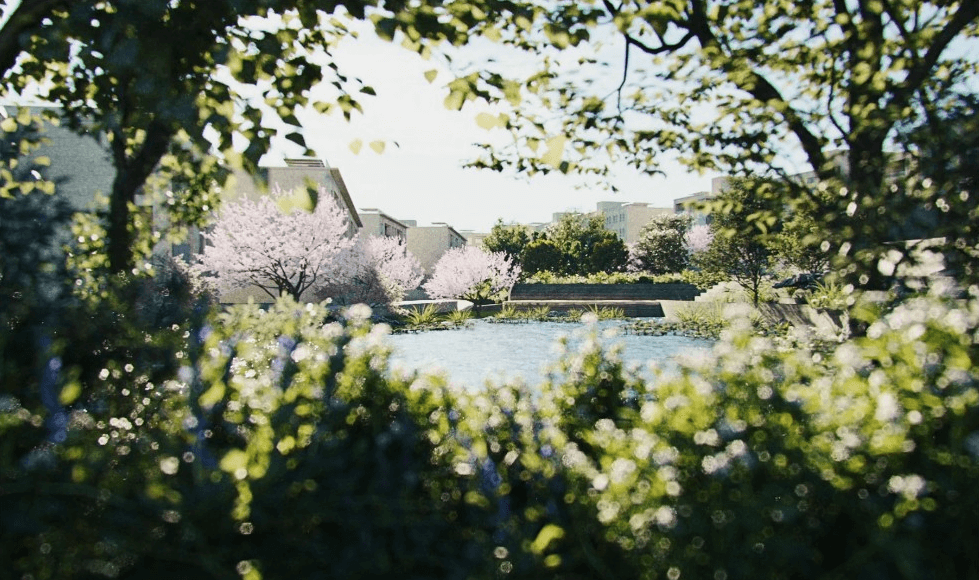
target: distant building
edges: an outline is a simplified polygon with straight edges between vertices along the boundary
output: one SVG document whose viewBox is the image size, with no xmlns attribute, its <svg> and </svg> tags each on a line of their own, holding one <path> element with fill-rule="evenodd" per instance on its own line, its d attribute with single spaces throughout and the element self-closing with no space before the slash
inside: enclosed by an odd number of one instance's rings
<svg viewBox="0 0 979 580">
<path fill-rule="evenodd" d="M 409 225 L 392 217 L 380 210 L 375 208 L 361 208 L 359 211 L 360 218 L 363 225 L 362 232 L 368 235 L 387 237 L 395 237 L 405 241 L 407 240 L 407 230 Z"/>
<path fill-rule="evenodd" d="M 77 132 L 59 124 L 54 124 L 45 118 L 50 116 L 61 117 L 61 108 L 55 105 L 41 104 L 22 106 L 5 103 L 0 106 L 0 119 L 16 116 L 21 109 L 26 109 L 37 121 L 34 126 L 40 141 L 39 146 L 25 157 L 25 161 L 45 157 L 49 159 L 49 165 L 42 170 L 43 178 L 55 183 L 55 195 L 58 200 L 65 202 L 72 212 L 91 212 L 104 217 L 108 209 L 106 205 L 111 194 L 117 172 L 107 140 L 100 133 L 84 131 Z M 160 212 L 155 212 L 152 205 L 154 196 L 145 194 L 153 187 L 148 183 L 137 194 L 134 201 L 137 207 L 134 213 L 142 214 L 152 222 L 154 229 L 163 229 L 166 225 L 166 220 L 161 218 Z M 69 241 L 71 231 L 65 227 L 56 243 L 59 248 Z M 165 248 L 164 243 L 156 249 Z"/>
<path fill-rule="evenodd" d="M 326 189 L 338 204 L 348 215 L 351 235 L 355 234 L 363 225 L 339 170 L 328 166 L 323 160 L 311 158 L 289 158 L 284 160 L 285 166 L 269 166 L 260 168 L 260 173 L 253 177 L 242 171 L 235 171 L 235 181 L 231 188 L 223 193 L 223 197 L 228 200 L 243 196 L 255 199 L 268 193 L 266 187 L 278 186 L 286 192 L 309 186 Z"/>
<path fill-rule="evenodd" d="M 674 200 L 674 214 L 687 215 L 691 217 L 691 225 L 704 225 L 710 223 L 710 218 L 706 213 L 697 209 L 697 205 L 714 197 L 714 193 L 705 191 L 691 194 Z"/>
<path fill-rule="evenodd" d="M 444 223 L 434 223 L 430 226 L 420 226 L 409 227 L 407 231 L 407 248 L 419 261 L 426 274 L 431 274 L 434 266 L 447 250 L 466 245 L 466 238 L 452 227 Z"/>
<path fill-rule="evenodd" d="M 668 215 L 673 213 L 673 208 L 666 208 L 654 207 L 647 203 L 635 202 L 624 202 L 604 201 L 597 204 L 597 214 L 604 218 L 605 229 L 616 234 L 627 244 L 636 243 L 639 239 L 641 231 L 652 218 L 659 215 Z"/>
<path fill-rule="evenodd" d="M 466 244 L 469 245 L 481 247 L 483 246 L 483 240 L 490 235 L 490 233 L 484 232 L 477 232 L 470 230 L 462 230 L 459 232 L 466 240 Z"/>
</svg>

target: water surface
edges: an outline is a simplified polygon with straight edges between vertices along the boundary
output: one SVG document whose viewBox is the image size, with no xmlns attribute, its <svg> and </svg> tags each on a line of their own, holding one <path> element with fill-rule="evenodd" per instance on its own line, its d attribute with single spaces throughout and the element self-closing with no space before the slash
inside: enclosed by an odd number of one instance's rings
<svg viewBox="0 0 979 580">
<path fill-rule="evenodd" d="M 395 349 L 390 361 L 392 368 L 410 370 L 439 370 L 447 374 L 451 382 L 472 387 L 482 386 L 488 378 L 496 382 L 518 378 L 531 385 L 543 382 L 547 367 L 558 359 L 557 341 L 560 336 L 571 336 L 570 350 L 575 351 L 586 328 L 584 324 L 560 322 L 496 323 L 477 320 L 469 328 L 394 335 L 387 338 Z M 704 356 L 712 346 L 712 341 L 676 336 L 640 336 L 632 335 L 604 336 L 628 325 L 626 321 L 600 321 L 596 326 L 604 346 L 622 344 L 621 358 L 628 365 L 644 367 L 651 361 L 668 371 L 676 368 L 677 356 Z"/>
</svg>

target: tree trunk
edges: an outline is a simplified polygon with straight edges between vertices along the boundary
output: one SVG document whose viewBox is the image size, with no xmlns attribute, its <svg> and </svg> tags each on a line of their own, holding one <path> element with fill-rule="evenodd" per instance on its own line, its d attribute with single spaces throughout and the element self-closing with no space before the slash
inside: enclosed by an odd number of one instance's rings
<svg viewBox="0 0 979 580">
<path fill-rule="evenodd" d="M 134 203 L 136 194 L 143 186 L 156 167 L 168 148 L 174 131 L 161 122 L 152 121 L 147 129 L 145 140 L 135 156 L 129 157 L 125 156 L 126 141 L 121 132 L 116 132 L 112 145 L 116 170 L 110 201 L 107 232 L 107 250 L 110 272 L 116 274 L 131 271 L 134 265 L 132 249 L 134 236 L 130 226 L 130 204 Z"/>
</svg>

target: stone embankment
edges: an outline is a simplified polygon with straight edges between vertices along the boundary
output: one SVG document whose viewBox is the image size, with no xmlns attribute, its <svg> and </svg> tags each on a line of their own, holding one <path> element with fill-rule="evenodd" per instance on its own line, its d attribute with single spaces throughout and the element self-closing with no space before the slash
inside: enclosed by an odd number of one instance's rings
<svg viewBox="0 0 979 580">
<path fill-rule="evenodd" d="M 663 301 L 691 301 L 702 292 L 695 285 L 683 283 L 670 283 L 668 284 L 516 284 L 511 291 L 507 305 L 520 310 L 542 307 L 547 307 L 556 312 L 564 312 L 572 309 L 611 308 L 621 309 L 626 317 L 664 317 Z"/>
</svg>

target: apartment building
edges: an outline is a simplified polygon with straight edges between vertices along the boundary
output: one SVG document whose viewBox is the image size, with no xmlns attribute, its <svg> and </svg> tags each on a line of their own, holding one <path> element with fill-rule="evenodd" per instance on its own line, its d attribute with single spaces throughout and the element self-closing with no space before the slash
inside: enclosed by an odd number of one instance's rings
<svg viewBox="0 0 979 580">
<path fill-rule="evenodd" d="M 466 245 L 466 238 L 451 226 L 445 223 L 437 222 L 429 226 L 412 226 L 413 221 L 406 221 L 409 225 L 407 232 L 407 248 L 419 261 L 426 274 L 431 274 L 434 266 L 447 250 Z"/>
<path fill-rule="evenodd" d="M 680 215 L 688 215 L 691 219 L 691 225 L 704 225 L 710 223 L 710 218 L 706 213 L 696 209 L 697 204 L 708 200 L 715 196 L 713 192 L 702 191 L 694 193 L 683 197 L 674 199 L 674 204 L 673 213 Z"/>
<path fill-rule="evenodd" d="M 469 245 L 482 247 L 484 239 L 491 234 L 487 232 L 476 232 L 472 230 L 460 230 L 460 234 L 466 239 L 466 244 Z"/>
<path fill-rule="evenodd" d="M 403 241 L 407 241 L 407 231 L 409 226 L 402 221 L 396 219 L 376 208 L 361 208 L 358 212 L 363 225 L 362 232 L 366 235 L 389 237 L 396 237 Z"/>
<path fill-rule="evenodd" d="M 673 208 L 667 208 L 655 207 L 648 203 L 603 201 L 598 203 L 595 214 L 603 217 L 605 224 L 605 229 L 616 234 L 627 244 L 636 243 L 639 239 L 642 228 L 655 216 L 673 214 Z"/>
</svg>

